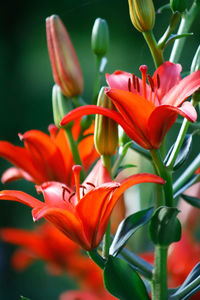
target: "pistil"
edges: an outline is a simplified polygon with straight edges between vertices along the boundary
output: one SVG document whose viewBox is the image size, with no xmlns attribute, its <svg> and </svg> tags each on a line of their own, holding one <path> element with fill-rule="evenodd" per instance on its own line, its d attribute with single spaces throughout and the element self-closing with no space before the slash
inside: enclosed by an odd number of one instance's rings
<svg viewBox="0 0 200 300">
<path fill-rule="evenodd" d="M 79 165 L 74 165 L 72 168 L 72 169 L 74 176 L 75 181 L 76 193 L 77 199 L 79 203 L 80 200 L 80 174 L 82 167 Z"/>
<path fill-rule="evenodd" d="M 146 88 L 146 84 L 147 70 L 147 66 L 145 65 L 141 65 L 139 69 L 141 71 L 142 77 L 143 94 L 143 95 L 145 99 L 147 95 Z"/>
</svg>

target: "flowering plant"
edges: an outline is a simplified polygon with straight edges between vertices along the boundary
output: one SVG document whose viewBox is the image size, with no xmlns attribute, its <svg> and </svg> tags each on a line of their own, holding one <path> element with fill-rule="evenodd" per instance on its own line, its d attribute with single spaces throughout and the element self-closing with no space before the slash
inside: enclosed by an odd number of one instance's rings
<svg viewBox="0 0 200 300">
<path fill-rule="evenodd" d="M 109 35 L 108 24 L 104 19 L 96 18 L 92 31 L 91 47 L 96 59 L 96 71 L 92 99 L 87 101 L 87 97 L 83 93 L 84 78 L 82 70 L 73 45 L 64 24 L 59 16 L 53 15 L 46 19 L 47 46 L 55 84 L 52 90 L 53 124 L 48 126 L 49 134 L 39 130 L 30 130 L 18 135 L 25 147 L 17 146 L 5 140 L 0 140 L 0 156 L 14 165 L 2 171 L 1 183 L 9 185 L 12 181 L 23 179 L 35 186 L 36 192 L 42 196 L 20 189 L 4 189 L 0 191 L 0 200 L 7 200 L 24 204 L 32 208 L 32 217 L 34 222 L 44 219 L 42 225 L 36 226 L 31 230 L 8 227 L 0 229 L 0 240 L 19 246 L 12 258 L 12 266 L 18 270 L 23 270 L 36 260 L 43 260 L 52 274 L 61 276 L 64 272 L 79 283 L 80 290 L 66 290 L 59 296 L 59 300 L 81 299 L 164 300 L 199 299 L 200 282 L 199 243 L 198 239 L 200 198 L 199 188 L 200 153 L 191 159 L 192 144 L 198 145 L 200 128 L 198 122 L 200 94 L 200 47 L 195 53 L 189 71 L 183 72 L 179 60 L 184 55 L 183 48 L 193 21 L 200 11 L 200 1 L 194 0 L 190 8 L 185 1 L 174 0 L 159 9 L 160 14 L 167 8 L 172 16 L 164 35 L 157 41 L 153 33 L 156 23 L 155 3 L 151 0 L 128 0 L 131 23 L 143 36 L 149 48 L 155 68 L 153 72 L 149 72 L 145 61 L 133 70 L 125 71 L 119 70 L 105 74 L 105 69 L 108 63 Z M 172 141 L 171 129 L 181 123 L 180 130 Z M 171 49 L 166 55 L 165 48 L 171 43 Z M 139 67 L 141 76 L 135 75 Z"/>
</svg>

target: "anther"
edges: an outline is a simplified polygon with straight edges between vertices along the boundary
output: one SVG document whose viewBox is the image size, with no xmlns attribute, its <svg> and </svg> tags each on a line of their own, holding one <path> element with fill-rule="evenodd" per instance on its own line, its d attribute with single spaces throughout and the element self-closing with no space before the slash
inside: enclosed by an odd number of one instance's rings
<svg viewBox="0 0 200 300">
<path fill-rule="evenodd" d="M 128 91 L 131 92 L 131 80 L 132 79 L 128 78 Z"/>
<path fill-rule="evenodd" d="M 147 70 L 147 66 L 145 65 L 141 65 L 139 69 L 141 71 L 142 77 L 143 94 L 144 98 L 146 98 L 146 84 Z"/>
<path fill-rule="evenodd" d="M 160 78 L 158 73 L 156 77 L 157 81 L 157 87 L 159 90 L 160 84 Z"/>
<path fill-rule="evenodd" d="M 154 92 L 154 83 L 152 77 L 149 75 L 147 75 L 148 81 L 151 88 L 152 92 Z"/>
<path fill-rule="evenodd" d="M 62 197 L 65 202 L 65 192 L 68 192 L 70 195 L 71 191 L 67 188 L 68 187 L 62 186 L 63 192 L 62 193 Z"/>
<path fill-rule="evenodd" d="M 132 74 L 132 80 L 133 88 L 136 89 L 135 75 L 136 74 Z"/>
<path fill-rule="evenodd" d="M 139 79 L 136 77 L 135 79 L 136 89 L 138 93 L 140 92 Z"/>
<path fill-rule="evenodd" d="M 74 173 L 75 184 L 76 188 L 77 200 L 80 201 L 80 174 L 82 167 L 79 165 L 75 165 L 72 167 L 73 175 Z"/>
<path fill-rule="evenodd" d="M 85 183 L 95 188 L 95 185 L 93 183 L 87 182 Z"/>
</svg>

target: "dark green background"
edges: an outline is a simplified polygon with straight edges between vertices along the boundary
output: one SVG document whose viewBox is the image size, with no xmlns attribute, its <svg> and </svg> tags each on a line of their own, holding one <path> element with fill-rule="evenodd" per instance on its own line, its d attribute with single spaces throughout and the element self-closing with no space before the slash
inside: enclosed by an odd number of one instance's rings
<svg viewBox="0 0 200 300">
<path fill-rule="evenodd" d="M 84 96 L 86 101 L 90 102 L 92 94 L 93 80 L 95 72 L 95 60 L 90 48 L 90 38 L 92 26 L 97 17 L 106 18 L 110 29 L 110 47 L 108 55 L 109 64 L 106 69 L 107 72 L 112 72 L 118 69 L 129 71 L 139 75 L 138 69 L 141 64 L 147 64 L 151 75 L 155 69 L 148 49 L 141 34 L 134 29 L 129 19 L 128 6 L 128 1 L 124 0 L 82 0 L 44 1 L 6 1 L 2 4 L 1 21 L 2 19 L 0 38 L 0 96 L 1 105 L 0 116 L 0 139 L 9 141 L 15 144 L 20 144 L 17 135 L 31 129 L 39 129 L 47 132 L 48 125 L 52 122 L 51 91 L 53 82 L 46 44 L 45 25 L 45 18 L 53 14 L 58 14 L 62 19 L 68 30 L 80 61 L 84 77 Z M 34 300 L 53 300 L 58 299 L 58 295 L 69 287 L 76 286 L 66 278 L 57 278 L 46 274 L 43 263 L 37 263 L 23 273 L 17 273 L 10 268 L 9 260 L 14 247 L 5 245 L 0 242 L 0 300 L 18 300 L 21 294 Z M 1 201 L 0 206 L 0 226 L 13 226 L 23 228 L 32 228 L 31 210 L 23 205 Z M 188 40 L 181 60 L 185 72 L 188 68 L 199 42 L 199 33 Z M 167 10 L 161 15 L 157 15 L 155 29 L 155 36 L 159 38 L 166 28 L 170 14 Z M 34 194 L 33 184 L 21 182 L 4 185 L 0 184 L 0 189 L 20 189 Z M 0 174 L 10 165 L 1 158 L 0 163 Z M 198 32 L 199 24 L 198 20 L 194 23 L 193 31 Z M 156 8 L 160 5 L 167 3 L 166 1 L 155 1 Z"/>
</svg>

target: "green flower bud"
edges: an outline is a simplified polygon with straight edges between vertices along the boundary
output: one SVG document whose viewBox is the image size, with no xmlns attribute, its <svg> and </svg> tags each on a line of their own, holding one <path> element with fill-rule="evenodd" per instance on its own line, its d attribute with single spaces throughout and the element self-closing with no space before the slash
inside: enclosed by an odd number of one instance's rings
<svg viewBox="0 0 200 300">
<path fill-rule="evenodd" d="M 194 57 L 192 61 L 190 72 L 191 73 L 192 73 L 200 69 L 200 44 L 199 47 L 198 47 Z"/>
<path fill-rule="evenodd" d="M 146 32 L 152 30 L 154 26 L 155 20 L 155 11 L 154 6 L 152 0 L 128 0 L 129 4 L 129 11 L 131 20 L 134 26 L 138 31 L 142 32 Z"/>
<path fill-rule="evenodd" d="M 109 44 L 109 31 L 108 26 L 106 20 L 99 18 L 97 18 L 94 23 L 92 31 L 91 44 L 92 50 L 96 55 L 101 57 L 105 56 L 108 50 Z"/>
<path fill-rule="evenodd" d="M 116 122 L 109 118 L 102 115 L 96 115 L 95 122 L 94 142 L 95 144 L 96 149 L 100 155 L 108 155 L 110 156 L 114 154 L 118 145 L 118 125 Z M 106 108 L 110 109 L 114 109 L 114 106 L 112 102 L 105 94 L 105 89 L 106 88 L 102 87 L 99 94 L 97 102 L 97 105 Z"/>
<path fill-rule="evenodd" d="M 172 11 L 174 12 L 178 11 L 179 13 L 183 13 L 186 9 L 187 8 L 186 1 L 187 0 L 170 0 L 170 6 Z"/>
<path fill-rule="evenodd" d="M 53 114 L 54 122 L 57 127 L 59 127 L 60 122 L 65 115 L 73 109 L 72 103 L 71 99 L 66 98 L 63 94 L 62 95 L 61 88 L 57 85 L 56 84 L 53 86 L 52 93 L 52 98 L 53 110 Z M 69 125 L 72 126 L 72 125 L 73 124 Z"/>
</svg>

